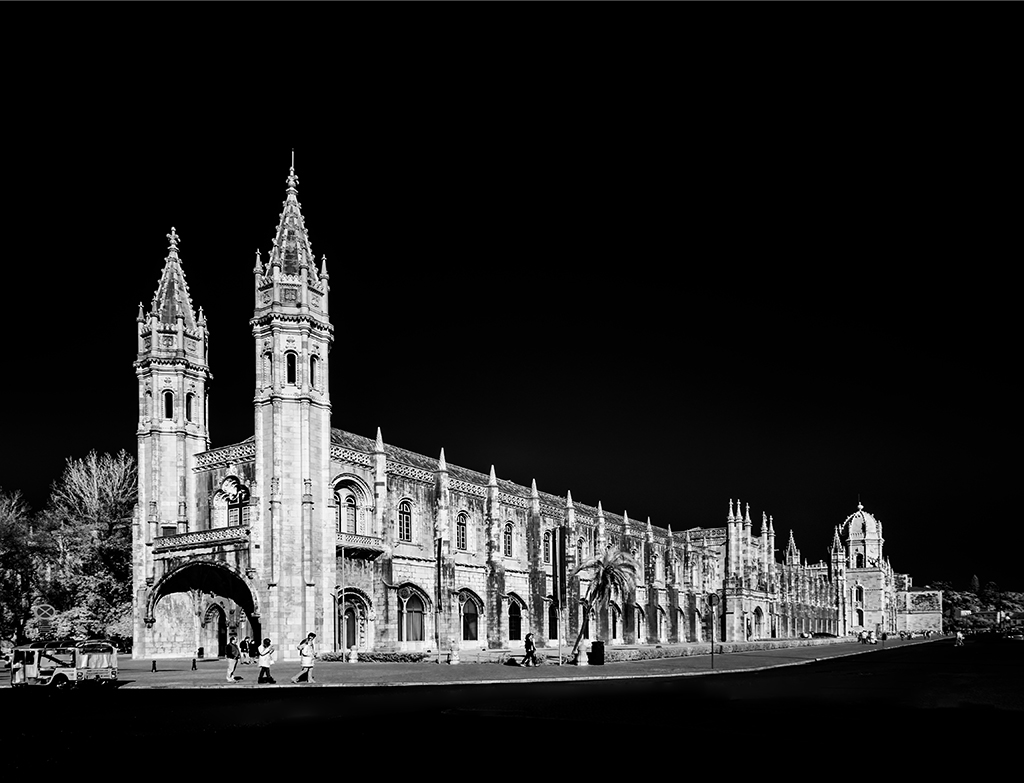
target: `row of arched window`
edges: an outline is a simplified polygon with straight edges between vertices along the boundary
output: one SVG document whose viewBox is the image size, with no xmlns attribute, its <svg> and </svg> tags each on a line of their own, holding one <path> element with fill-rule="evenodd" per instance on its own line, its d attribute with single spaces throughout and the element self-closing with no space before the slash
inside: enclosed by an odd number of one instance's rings
<svg viewBox="0 0 1024 783">
<path fill-rule="evenodd" d="M 298 385 L 298 354 L 288 350 L 285 354 L 285 383 L 289 385 Z M 310 387 L 316 389 L 320 388 L 321 381 L 320 372 L 320 357 L 313 353 L 309 358 L 308 365 L 308 378 Z M 273 354 L 268 352 L 263 355 L 263 372 L 264 382 L 268 385 L 273 385 Z"/>
<path fill-rule="evenodd" d="M 175 416 L 175 394 L 170 390 L 166 390 L 161 393 L 164 419 L 173 419 Z M 189 422 L 195 422 L 196 404 L 196 394 L 192 392 L 188 392 L 185 396 L 185 420 Z M 147 400 L 150 398 L 147 392 Z"/>
<path fill-rule="evenodd" d="M 398 541 L 409 542 L 413 541 L 412 522 L 412 505 L 410 501 L 404 500 L 399 503 L 397 521 Z M 460 512 L 456 518 L 456 548 L 460 551 L 468 551 L 469 547 L 468 528 L 469 524 L 468 515 L 464 512 Z M 502 533 L 502 548 L 503 556 L 509 558 L 514 557 L 514 526 L 512 522 L 505 522 Z"/>
</svg>

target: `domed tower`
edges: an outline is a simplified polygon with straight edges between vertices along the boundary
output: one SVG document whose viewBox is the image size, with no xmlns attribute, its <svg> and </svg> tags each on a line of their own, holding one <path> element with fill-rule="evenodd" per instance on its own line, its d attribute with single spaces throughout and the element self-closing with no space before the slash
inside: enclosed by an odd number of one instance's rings
<svg viewBox="0 0 1024 783">
<path fill-rule="evenodd" d="M 880 568 L 883 563 L 883 546 L 884 542 L 881 523 L 872 515 L 864 510 L 862 504 L 858 502 L 858 510 L 847 518 L 843 525 L 847 538 L 847 559 L 848 567 L 856 569 L 871 568 Z"/>
</svg>

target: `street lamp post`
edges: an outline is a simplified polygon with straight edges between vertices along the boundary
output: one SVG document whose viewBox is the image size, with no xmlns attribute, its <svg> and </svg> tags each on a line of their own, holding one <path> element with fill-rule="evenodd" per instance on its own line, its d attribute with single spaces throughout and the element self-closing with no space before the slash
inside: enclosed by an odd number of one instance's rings
<svg viewBox="0 0 1024 783">
<path fill-rule="evenodd" d="M 708 603 L 711 608 L 710 638 L 711 644 L 711 669 L 714 670 L 714 633 L 716 621 L 716 614 L 715 609 L 719 601 L 718 593 L 708 593 Z"/>
</svg>

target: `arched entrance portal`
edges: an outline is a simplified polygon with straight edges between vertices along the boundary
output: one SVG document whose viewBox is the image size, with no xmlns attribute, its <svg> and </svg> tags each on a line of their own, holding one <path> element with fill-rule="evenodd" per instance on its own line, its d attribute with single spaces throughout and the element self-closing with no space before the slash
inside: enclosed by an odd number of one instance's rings
<svg viewBox="0 0 1024 783">
<path fill-rule="evenodd" d="M 246 577 L 242 576 L 231 566 L 216 561 L 192 561 L 170 570 L 147 591 L 144 617 L 145 627 L 139 630 L 139 638 L 133 648 L 133 658 L 190 657 L 199 656 L 199 648 L 203 648 L 204 657 L 216 657 L 224 654 L 227 638 L 231 634 L 261 638 L 261 633 L 257 598 Z"/>
<path fill-rule="evenodd" d="M 336 637 L 335 641 L 336 649 L 349 652 L 353 647 L 358 651 L 367 650 L 372 647 L 372 608 L 368 596 L 357 588 L 348 587 L 343 592 L 340 587 L 335 599 L 338 615 L 338 621 L 335 627 Z M 339 606 L 339 598 L 342 599 Z"/>
</svg>

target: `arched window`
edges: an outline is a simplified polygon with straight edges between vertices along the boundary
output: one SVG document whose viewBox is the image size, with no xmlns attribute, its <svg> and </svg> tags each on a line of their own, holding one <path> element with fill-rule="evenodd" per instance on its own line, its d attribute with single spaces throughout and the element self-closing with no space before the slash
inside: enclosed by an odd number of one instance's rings
<svg viewBox="0 0 1024 783">
<path fill-rule="evenodd" d="M 355 497 L 350 494 L 345 498 L 346 525 L 345 532 L 355 534 L 357 531 L 357 513 L 358 511 Z"/>
<path fill-rule="evenodd" d="M 584 556 L 584 538 L 579 538 L 577 542 L 576 561 L 576 565 L 579 566 L 583 562 Z"/>
<path fill-rule="evenodd" d="M 412 541 L 411 503 L 408 501 L 402 501 L 399 506 L 398 522 L 399 532 L 399 540 L 410 542 Z"/>
<path fill-rule="evenodd" d="M 319 373 L 318 375 L 319 367 L 319 358 L 315 354 L 310 356 L 309 363 L 309 383 L 312 388 L 319 388 Z"/>
<path fill-rule="evenodd" d="M 190 422 L 193 421 L 193 403 L 195 396 L 192 392 L 186 394 L 186 405 L 185 416 L 186 420 Z"/>
<path fill-rule="evenodd" d="M 463 641 L 476 641 L 478 638 L 478 613 L 476 605 L 474 601 L 470 599 L 465 601 L 462 607 L 462 637 Z"/>
<path fill-rule="evenodd" d="M 272 353 L 268 352 L 263 354 L 263 386 L 273 386 L 273 358 Z"/>
<path fill-rule="evenodd" d="M 654 578 L 658 580 L 661 576 L 659 570 L 659 559 L 657 553 L 652 553 L 652 569 L 654 573 Z"/>
<path fill-rule="evenodd" d="M 297 375 L 297 356 L 293 353 L 290 352 L 286 354 L 286 383 L 292 385 L 297 383 L 296 377 Z"/>
<path fill-rule="evenodd" d="M 508 615 L 509 641 L 518 641 L 522 639 L 521 630 L 522 614 L 521 609 L 517 601 L 510 601 Z"/>
<path fill-rule="evenodd" d="M 174 406 L 173 393 L 170 391 L 163 391 L 164 409 L 164 419 L 173 419 L 174 415 L 174 411 L 173 410 Z"/>
<path fill-rule="evenodd" d="M 855 558 L 855 568 L 864 568 L 864 557 L 863 553 L 856 553 Z"/>
<path fill-rule="evenodd" d="M 551 561 L 551 536 L 550 532 L 545 532 L 543 539 L 543 562 L 548 565 Z"/>
<path fill-rule="evenodd" d="M 507 523 L 504 528 L 503 539 L 503 553 L 505 557 L 510 558 L 513 556 L 513 526 L 511 523 Z"/>
<path fill-rule="evenodd" d="M 467 515 L 464 513 L 459 513 L 457 519 L 456 527 L 457 549 L 463 551 L 467 550 L 468 546 L 467 535 Z"/>
<path fill-rule="evenodd" d="M 250 491 L 234 476 L 229 476 L 222 481 L 221 489 L 226 497 L 227 505 L 227 526 L 248 526 L 250 519 Z"/>
<path fill-rule="evenodd" d="M 858 602 L 863 603 L 864 599 L 864 590 L 862 586 L 855 586 L 855 601 Z"/>
<path fill-rule="evenodd" d="M 856 609 L 856 626 L 864 626 L 864 613 L 862 609 Z"/>
<path fill-rule="evenodd" d="M 413 594 L 403 603 L 399 603 L 399 621 L 398 625 L 399 635 L 399 641 L 421 641 L 425 640 L 424 615 L 424 604 L 417 594 Z"/>
</svg>

